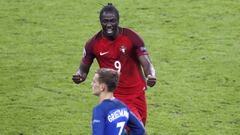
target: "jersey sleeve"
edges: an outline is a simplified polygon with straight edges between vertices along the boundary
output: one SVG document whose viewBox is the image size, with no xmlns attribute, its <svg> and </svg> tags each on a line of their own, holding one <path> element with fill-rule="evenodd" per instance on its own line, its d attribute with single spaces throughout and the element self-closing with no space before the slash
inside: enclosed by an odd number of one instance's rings
<svg viewBox="0 0 240 135">
<path fill-rule="evenodd" d="M 145 129 L 141 121 L 130 111 L 129 115 L 129 119 L 127 125 L 130 129 L 130 134 L 133 135 L 145 135 Z"/>
<path fill-rule="evenodd" d="M 92 118 L 92 135 L 104 135 L 104 130 L 105 126 L 104 119 L 104 115 L 103 110 L 98 107 L 95 107 L 93 111 Z"/>
<path fill-rule="evenodd" d="M 87 65 L 91 65 L 92 64 L 95 57 L 94 53 L 93 52 L 93 47 L 96 41 L 96 36 L 95 36 L 88 41 L 88 43 L 87 41 L 83 50 L 83 55 L 82 62 Z"/>
<path fill-rule="evenodd" d="M 148 53 L 145 47 L 145 45 L 143 39 L 135 32 L 129 29 L 125 29 L 125 33 L 127 36 L 131 41 L 134 46 L 136 54 L 139 56 L 144 55 L 148 55 Z"/>
</svg>

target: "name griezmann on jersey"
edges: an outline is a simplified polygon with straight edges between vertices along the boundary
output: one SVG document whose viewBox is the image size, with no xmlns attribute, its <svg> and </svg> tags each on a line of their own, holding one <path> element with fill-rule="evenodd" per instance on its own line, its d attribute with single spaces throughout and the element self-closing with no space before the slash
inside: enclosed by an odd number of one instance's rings
<svg viewBox="0 0 240 135">
<path fill-rule="evenodd" d="M 124 108 L 120 109 L 114 110 L 109 113 L 107 119 L 108 117 L 108 120 L 110 123 L 117 119 L 121 117 L 126 117 L 128 120 L 129 116 L 129 113 L 126 108 Z"/>
</svg>

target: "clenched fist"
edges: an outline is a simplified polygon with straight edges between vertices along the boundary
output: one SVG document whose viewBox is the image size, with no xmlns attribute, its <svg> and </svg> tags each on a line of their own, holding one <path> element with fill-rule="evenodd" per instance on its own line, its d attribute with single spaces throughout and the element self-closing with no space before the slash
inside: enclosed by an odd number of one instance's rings
<svg viewBox="0 0 240 135">
<path fill-rule="evenodd" d="M 151 87 L 153 87 L 156 83 L 156 77 L 151 75 L 148 75 L 147 78 L 147 85 Z"/>
<path fill-rule="evenodd" d="M 78 70 L 75 75 L 72 76 L 72 80 L 77 84 L 81 83 L 81 82 L 85 81 L 86 77 L 86 74 L 80 73 L 80 70 Z"/>
</svg>

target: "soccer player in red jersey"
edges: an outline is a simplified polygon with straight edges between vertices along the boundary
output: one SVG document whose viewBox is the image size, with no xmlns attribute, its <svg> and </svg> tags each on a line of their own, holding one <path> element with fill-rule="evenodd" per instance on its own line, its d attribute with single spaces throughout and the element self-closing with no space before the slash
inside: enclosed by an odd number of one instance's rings
<svg viewBox="0 0 240 135">
<path fill-rule="evenodd" d="M 142 38 L 135 32 L 127 28 L 123 28 L 119 26 L 119 14 L 117 9 L 109 2 L 108 5 L 104 6 L 100 12 L 100 22 L 103 29 L 97 33 L 86 43 L 84 51 L 84 55 L 81 61 L 80 66 L 75 75 L 73 75 L 73 81 L 78 84 L 84 81 L 88 74 L 90 67 L 95 57 L 101 69 L 102 68 L 109 68 L 114 69 L 120 72 L 120 79 L 117 87 L 114 93 L 114 96 L 126 104 L 135 115 L 142 121 L 144 125 L 146 124 L 147 112 L 145 92 L 147 85 L 151 87 L 155 85 L 156 81 L 155 70 L 151 62 L 147 51 L 144 45 Z"/>
</svg>

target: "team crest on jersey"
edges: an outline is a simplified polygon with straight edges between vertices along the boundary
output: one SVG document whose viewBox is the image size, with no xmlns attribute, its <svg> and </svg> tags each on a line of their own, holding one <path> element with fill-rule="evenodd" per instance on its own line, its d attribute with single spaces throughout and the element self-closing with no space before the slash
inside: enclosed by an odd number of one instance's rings
<svg viewBox="0 0 240 135">
<path fill-rule="evenodd" d="M 126 49 L 127 49 L 123 44 L 121 47 L 120 45 L 120 50 L 121 54 L 125 55 L 126 53 Z"/>
</svg>

